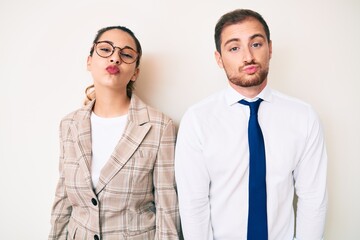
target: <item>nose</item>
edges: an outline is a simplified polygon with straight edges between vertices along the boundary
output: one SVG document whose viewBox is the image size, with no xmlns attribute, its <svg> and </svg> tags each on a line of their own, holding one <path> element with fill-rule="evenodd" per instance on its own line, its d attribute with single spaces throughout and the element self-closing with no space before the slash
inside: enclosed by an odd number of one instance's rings
<svg viewBox="0 0 360 240">
<path fill-rule="evenodd" d="M 249 63 L 253 62 L 254 59 L 253 54 L 250 48 L 248 47 L 243 47 L 243 62 L 245 63 Z"/>
<path fill-rule="evenodd" d="M 120 64 L 122 61 L 120 57 L 120 52 L 119 52 L 120 50 L 119 49 L 115 49 L 113 53 L 110 57 L 110 61 L 111 63 Z"/>
</svg>

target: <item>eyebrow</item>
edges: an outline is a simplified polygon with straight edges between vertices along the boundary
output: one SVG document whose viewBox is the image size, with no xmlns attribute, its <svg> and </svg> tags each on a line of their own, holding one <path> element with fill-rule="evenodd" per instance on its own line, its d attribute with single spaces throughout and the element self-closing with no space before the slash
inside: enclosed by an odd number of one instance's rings
<svg viewBox="0 0 360 240">
<path fill-rule="evenodd" d="M 240 42 L 240 39 L 238 38 L 234 38 L 227 40 L 224 44 L 225 47 L 226 45 L 232 42 Z M 265 39 L 266 39 L 264 35 L 259 33 L 257 34 L 255 34 L 251 36 L 250 37 L 249 39 L 251 40 L 258 37 Z"/>
<path fill-rule="evenodd" d="M 121 47 L 115 46 L 115 44 L 111 41 L 107 40 L 104 40 L 100 41 L 97 42 L 107 42 L 111 44 L 116 47 L 120 48 Z M 136 53 L 137 51 L 131 47 L 127 45 L 126 44 L 123 48 L 122 46 L 121 49 L 131 49 L 135 51 Z"/>
</svg>

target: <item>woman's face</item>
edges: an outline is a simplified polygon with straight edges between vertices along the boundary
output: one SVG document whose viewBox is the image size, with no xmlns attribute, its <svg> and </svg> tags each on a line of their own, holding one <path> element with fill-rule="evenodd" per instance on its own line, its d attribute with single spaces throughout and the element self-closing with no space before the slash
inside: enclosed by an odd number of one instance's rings
<svg viewBox="0 0 360 240">
<path fill-rule="evenodd" d="M 136 66 L 136 62 L 129 64 L 125 63 L 120 57 L 120 49 L 126 48 L 130 48 L 137 51 L 135 42 L 131 36 L 127 33 L 121 30 L 117 29 L 113 29 L 107 31 L 102 34 L 98 41 L 98 42 L 105 41 L 109 42 L 116 47 L 115 50 L 111 56 L 105 58 L 98 55 L 95 49 L 92 55 L 93 56 L 89 56 L 87 62 L 87 69 L 91 72 L 94 82 L 95 89 L 97 92 L 102 89 L 110 89 L 120 93 L 126 94 L 126 87 L 129 81 L 135 81 L 138 75 L 139 70 Z M 101 51 L 109 51 L 109 49 L 102 48 L 100 49 L 98 48 L 100 55 Z M 121 58 L 125 58 L 130 56 L 124 55 Z"/>
</svg>

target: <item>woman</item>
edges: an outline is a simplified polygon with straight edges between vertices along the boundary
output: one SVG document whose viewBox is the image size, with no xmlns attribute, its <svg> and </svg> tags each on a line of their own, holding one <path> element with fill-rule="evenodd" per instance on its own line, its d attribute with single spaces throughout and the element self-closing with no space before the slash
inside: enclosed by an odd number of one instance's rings
<svg viewBox="0 0 360 240">
<path fill-rule="evenodd" d="M 142 51 L 138 40 L 130 29 L 120 26 L 114 26 L 99 30 L 94 40 L 87 62 L 87 67 L 93 78 L 94 84 L 86 89 L 87 99 L 84 107 L 68 115 L 60 123 L 60 178 L 57 186 L 51 221 L 52 226 L 49 239 L 117 239 L 137 240 L 144 239 L 181 239 L 177 197 L 174 176 L 174 155 L 175 133 L 172 120 L 160 112 L 148 106 L 132 93 L 133 85 L 139 74 L 139 65 Z"/>
</svg>

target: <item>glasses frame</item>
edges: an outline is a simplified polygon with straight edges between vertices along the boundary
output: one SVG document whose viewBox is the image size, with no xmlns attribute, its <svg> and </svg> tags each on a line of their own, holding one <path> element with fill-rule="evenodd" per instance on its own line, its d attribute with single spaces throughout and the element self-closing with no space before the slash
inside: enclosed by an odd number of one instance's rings
<svg viewBox="0 0 360 240">
<path fill-rule="evenodd" d="M 113 55 L 115 51 L 116 47 L 118 50 L 119 48 L 118 55 L 122 62 L 124 62 L 126 64 L 131 64 L 137 61 L 139 57 L 139 53 L 132 48 L 128 46 L 126 46 L 123 48 L 118 47 L 113 44 L 112 42 L 108 41 L 99 41 L 95 43 L 94 44 L 94 49 L 98 56 L 103 58 L 107 58 Z M 101 43 L 105 43 L 109 44 L 112 48 L 112 52 L 107 56 L 103 56 L 98 53 L 97 45 Z M 121 54 L 123 49 L 129 49 L 135 52 L 136 53 L 136 57 L 130 62 L 129 63 L 128 59 L 124 60 Z"/>
</svg>

